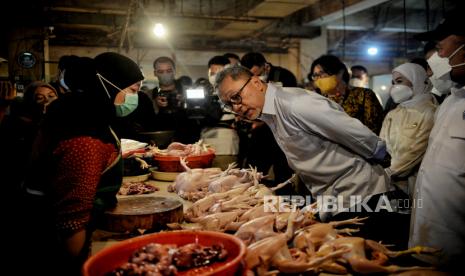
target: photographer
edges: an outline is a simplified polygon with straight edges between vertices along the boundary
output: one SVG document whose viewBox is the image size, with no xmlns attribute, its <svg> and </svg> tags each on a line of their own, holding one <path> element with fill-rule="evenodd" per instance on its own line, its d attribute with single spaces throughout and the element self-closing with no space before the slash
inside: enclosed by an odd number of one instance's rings
<svg viewBox="0 0 465 276">
<path fill-rule="evenodd" d="M 156 113 L 162 113 L 170 114 L 175 113 L 182 108 L 183 100 L 183 95 L 182 86 L 180 82 L 176 82 L 175 78 L 176 70 L 174 62 L 171 58 L 167 57 L 158 57 L 154 62 L 154 75 L 158 78 L 159 86 L 154 88 L 152 92 L 152 96 L 154 103 L 154 108 Z"/>
<path fill-rule="evenodd" d="M 197 124 L 193 121 L 189 120 L 185 109 L 184 108 L 184 101 L 182 85 L 181 83 L 175 80 L 176 68 L 173 60 L 168 57 L 159 57 L 154 62 L 154 75 L 158 78 L 159 86 L 154 88 L 150 96 L 153 102 L 154 109 L 156 114 L 156 130 L 175 130 L 175 136 L 173 140 L 184 143 L 195 143 L 199 138 L 199 134 L 200 130 Z"/>
</svg>

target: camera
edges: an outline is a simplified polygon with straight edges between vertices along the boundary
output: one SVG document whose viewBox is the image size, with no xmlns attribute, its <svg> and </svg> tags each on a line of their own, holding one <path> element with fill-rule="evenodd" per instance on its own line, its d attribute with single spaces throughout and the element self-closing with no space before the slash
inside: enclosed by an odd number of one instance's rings
<svg viewBox="0 0 465 276">
<path fill-rule="evenodd" d="M 186 108 L 189 109 L 196 109 L 200 108 L 205 104 L 206 98 L 205 92 L 203 88 L 188 88 L 185 90 Z"/>
<path fill-rule="evenodd" d="M 218 97 L 214 95 L 209 95 L 205 88 L 201 86 L 197 87 L 190 87 L 185 90 L 185 102 L 184 106 L 190 119 L 204 119 L 207 117 L 218 117 L 217 113 L 221 112 L 221 108 L 218 102 Z"/>
<path fill-rule="evenodd" d="M 155 91 L 155 96 L 160 97 L 166 97 L 168 104 L 168 108 L 176 108 L 180 107 L 180 101 L 177 97 L 178 94 L 171 91 L 165 91 L 157 90 L 159 91 Z"/>
<path fill-rule="evenodd" d="M 203 87 L 191 87 L 185 89 L 185 101 L 184 106 L 187 112 L 188 117 L 192 119 L 201 119 L 205 117 L 205 110 L 207 106 L 208 102 L 208 98 Z"/>
</svg>

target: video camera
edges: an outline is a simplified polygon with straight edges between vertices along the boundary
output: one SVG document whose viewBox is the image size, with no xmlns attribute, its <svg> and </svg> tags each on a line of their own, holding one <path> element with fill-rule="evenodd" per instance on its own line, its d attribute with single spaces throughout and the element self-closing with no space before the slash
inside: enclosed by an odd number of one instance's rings
<svg viewBox="0 0 465 276">
<path fill-rule="evenodd" d="M 185 102 L 184 106 L 190 119 L 203 119 L 216 113 L 220 112 L 221 109 L 217 95 L 210 95 L 203 86 L 197 87 L 192 87 L 185 89 Z M 218 115 L 214 115 L 215 117 Z"/>
</svg>

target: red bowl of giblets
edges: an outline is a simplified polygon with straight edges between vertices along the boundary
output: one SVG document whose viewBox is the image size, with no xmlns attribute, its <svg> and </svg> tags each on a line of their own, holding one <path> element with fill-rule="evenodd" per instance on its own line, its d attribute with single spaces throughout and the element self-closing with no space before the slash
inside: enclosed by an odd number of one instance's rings
<svg viewBox="0 0 465 276">
<path fill-rule="evenodd" d="M 186 170 L 183 167 L 180 162 L 180 157 L 178 156 L 161 155 L 155 154 L 153 158 L 158 164 L 159 171 L 166 172 L 182 172 Z M 190 168 L 208 168 L 212 166 L 213 159 L 215 158 L 215 152 L 213 149 L 209 149 L 208 152 L 198 155 L 194 155 L 186 157 L 187 166 Z"/>
<path fill-rule="evenodd" d="M 83 276 L 101 276 L 108 275 L 127 262 L 136 251 L 151 243 L 155 243 L 165 245 L 172 245 L 181 246 L 189 244 L 196 243 L 202 246 L 215 246 L 219 244 L 226 250 L 227 255 L 220 261 L 216 261 L 204 266 L 193 268 L 187 270 L 179 269 L 176 275 L 187 276 L 211 275 L 232 276 L 241 270 L 242 262 L 246 252 L 246 245 L 239 239 L 232 235 L 219 232 L 182 230 L 183 231 L 172 231 L 149 234 L 125 240 L 102 250 L 88 259 L 83 266 Z"/>
</svg>

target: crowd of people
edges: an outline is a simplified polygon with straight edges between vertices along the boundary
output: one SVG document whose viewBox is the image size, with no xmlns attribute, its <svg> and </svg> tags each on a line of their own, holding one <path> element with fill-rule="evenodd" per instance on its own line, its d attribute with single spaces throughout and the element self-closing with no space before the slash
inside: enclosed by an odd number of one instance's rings
<svg viewBox="0 0 465 276">
<path fill-rule="evenodd" d="M 159 85 L 152 90 L 142 90 L 143 75 L 137 63 L 124 55 L 108 52 L 92 57 L 65 56 L 60 59 L 57 78 L 50 84 L 39 81 L 31 82 L 22 98 L 9 99 L 8 115 L 1 117 L 0 136 L 2 177 L 8 185 L 7 190 L 18 203 L 17 232 L 29 246 L 35 273 L 50 274 L 49 259 L 53 258 L 57 275 L 79 275 L 81 263 L 89 256 L 90 238 L 104 210 L 116 206 L 116 196 L 123 177 L 120 138 L 139 139 L 142 132 L 169 130 L 174 132 L 173 141 L 192 144 L 201 138 L 216 148 L 218 157 L 216 166 L 223 168 L 234 161 L 241 167 L 254 166 L 269 177 L 265 184 L 276 185 L 297 174 L 301 183 L 300 195 L 308 195 L 317 202 L 324 196 L 340 197 L 343 209 L 319 209 L 318 216 L 322 221 L 339 220 L 357 216 L 369 216 L 362 231 L 363 236 L 404 247 L 421 245 L 442 249 L 435 259 L 422 260 L 452 271 L 459 266 L 465 252 L 465 212 L 463 206 L 465 195 L 465 34 L 456 15 L 448 18 L 434 30 L 417 36 L 419 40 L 431 41 L 425 45 L 425 57 L 399 65 L 392 70 L 392 83 L 387 104 L 383 103 L 369 85 L 367 68 L 357 64 L 348 69 L 342 60 L 332 55 L 324 55 L 314 60 L 310 67 L 309 77 L 311 90 L 299 87 L 294 73 L 267 61 L 262 53 L 251 52 L 240 57 L 232 53 L 213 57 L 206 63 L 205 78 L 193 82 L 187 75 L 176 79 L 176 65 L 173 59 L 164 56 L 154 59 L 153 68 Z M 186 88 L 203 88 L 207 101 L 202 106 L 202 112 L 193 114 L 187 107 Z M 385 198 L 392 208 L 374 211 Z M 40 253 L 43 248 L 50 248 L 53 255 L 48 257 Z M 409 206 L 398 206 L 403 199 L 413 203 Z M 350 209 L 361 204 L 371 210 L 364 208 Z M 352 196 L 359 196 L 359 201 L 352 201 Z M 2 85 L 2 90 L 14 88 Z"/>
</svg>

